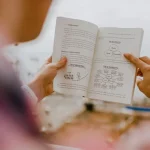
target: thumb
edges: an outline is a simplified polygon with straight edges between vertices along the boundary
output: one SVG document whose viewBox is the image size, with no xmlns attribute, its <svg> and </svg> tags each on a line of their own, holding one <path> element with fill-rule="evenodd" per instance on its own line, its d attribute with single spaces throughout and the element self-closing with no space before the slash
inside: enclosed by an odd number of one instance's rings
<svg viewBox="0 0 150 150">
<path fill-rule="evenodd" d="M 62 68 L 66 65 L 67 61 L 67 58 L 65 57 L 63 57 L 59 60 L 61 61 L 59 61 L 55 64 L 57 68 L 57 69 L 61 69 Z"/>
<path fill-rule="evenodd" d="M 46 64 L 52 63 L 52 56 L 51 56 L 46 60 Z"/>
</svg>

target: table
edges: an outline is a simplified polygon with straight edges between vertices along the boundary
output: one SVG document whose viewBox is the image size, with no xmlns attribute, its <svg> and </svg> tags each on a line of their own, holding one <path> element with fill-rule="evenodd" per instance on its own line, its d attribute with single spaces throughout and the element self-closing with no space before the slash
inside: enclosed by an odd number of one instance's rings
<svg viewBox="0 0 150 150">
<path fill-rule="evenodd" d="M 120 143 L 120 137 L 124 137 L 126 142 L 127 140 L 133 132 L 135 128 L 136 127 L 140 127 L 140 123 L 144 121 L 149 121 L 150 123 L 150 113 L 148 116 L 143 114 L 143 115 L 139 113 L 133 113 L 126 111 L 126 113 L 119 113 L 112 111 L 85 111 L 76 117 L 70 122 L 65 123 L 60 129 L 53 133 L 45 133 L 44 136 L 46 139 L 48 143 L 59 145 L 74 147 L 86 149 L 93 149 L 98 150 L 98 147 L 109 147 L 113 149 L 115 145 L 119 140 Z M 131 138 L 133 143 L 134 142 L 134 138 Z M 136 144 L 138 143 L 134 143 L 132 144 Z"/>
</svg>

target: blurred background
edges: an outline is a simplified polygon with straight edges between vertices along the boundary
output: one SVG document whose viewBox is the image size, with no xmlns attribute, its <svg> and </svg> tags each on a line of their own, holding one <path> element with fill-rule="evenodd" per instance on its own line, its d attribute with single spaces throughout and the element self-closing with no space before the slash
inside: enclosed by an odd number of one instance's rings
<svg viewBox="0 0 150 150">
<path fill-rule="evenodd" d="M 106 1 L 100 0 L 53 0 L 51 6 L 50 5 L 50 0 L 46 0 L 43 2 L 37 1 L 35 6 L 35 0 L 27 2 L 26 6 L 24 10 L 28 11 L 25 21 L 21 23 L 22 27 L 18 27 L 18 31 L 20 28 L 20 36 L 16 36 L 18 39 L 18 41 L 26 41 L 21 43 L 17 47 L 13 45 L 6 49 L 10 51 L 16 51 L 16 54 L 20 52 L 24 55 L 25 62 L 29 62 L 25 56 L 36 55 L 35 57 L 41 56 L 40 59 L 45 59 L 45 57 L 51 55 L 53 50 L 53 44 L 55 28 L 56 17 L 61 16 L 74 18 L 86 20 L 94 23 L 101 27 L 129 27 L 134 28 L 139 27 L 143 28 L 145 32 L 142 47 L 141 56 L 145 55 L 150 56 L 150 50 L 149 52 L 150 46 L 149 42 L 150 36 L 150 27 L 149 29 L 150 23 L 150 8 L 149 10 L 150 1 L 146 0 L 112 0 L 114 1 L 108 0 L 104 0 Z M 39 18 L 39 14 L 42 18 L 46 17 L 46 20 L 36 19 L 37 15 Z M 32 65 L 28 65 L 25 68 L 30 70 L 30 66 L 33 69 Z M 48 8 L 50 6 L 47 14 L 49 15 L 45 16 Z M 42 27 L 42 21 L 44 21 L 44 25 Z M 38 12 L 38 8 L 39 9 L 43 10 Z M 37 68 L 36 66 L 33 68 Z M 30 41 L 31 42 L 25 42 Z"/>
</svg>

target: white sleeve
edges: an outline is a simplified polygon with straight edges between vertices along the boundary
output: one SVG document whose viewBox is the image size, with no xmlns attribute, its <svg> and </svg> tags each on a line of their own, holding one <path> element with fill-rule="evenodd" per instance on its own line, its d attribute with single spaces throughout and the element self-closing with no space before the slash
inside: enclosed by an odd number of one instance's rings
<svg viewBox="0 0 150 150">
<path fill-rule="evenodd" d="M 35 105 L 37 104 L 38 100 L 37 96 L 35 94 L 31 89 L 29 86 L 25 85 L 24 85 L 21 87 L 25 94 L 31 101 L 32 104 Z"/>
</svg>

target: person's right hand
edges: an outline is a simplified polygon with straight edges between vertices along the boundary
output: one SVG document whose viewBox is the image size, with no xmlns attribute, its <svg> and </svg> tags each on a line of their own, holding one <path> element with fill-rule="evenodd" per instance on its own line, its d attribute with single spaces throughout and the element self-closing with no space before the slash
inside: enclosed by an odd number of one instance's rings
<svg viewBox="0 0 150 150">
<path fill-rule="evenodd" d="M 144 93 L 146 96 L 150 98 L 150 58 L 146 57 L 147 56 L 139 58 L 138 58 L 130 54 L 125 54 L 124 56 L 133 64 L 135 65 L 138 70 L 138 74 L 136 75 L 141 76 L 144 78 L 142 79 L 138 79 L 137 81 L 137 85 L 140 91 Z"/>
</svg>

